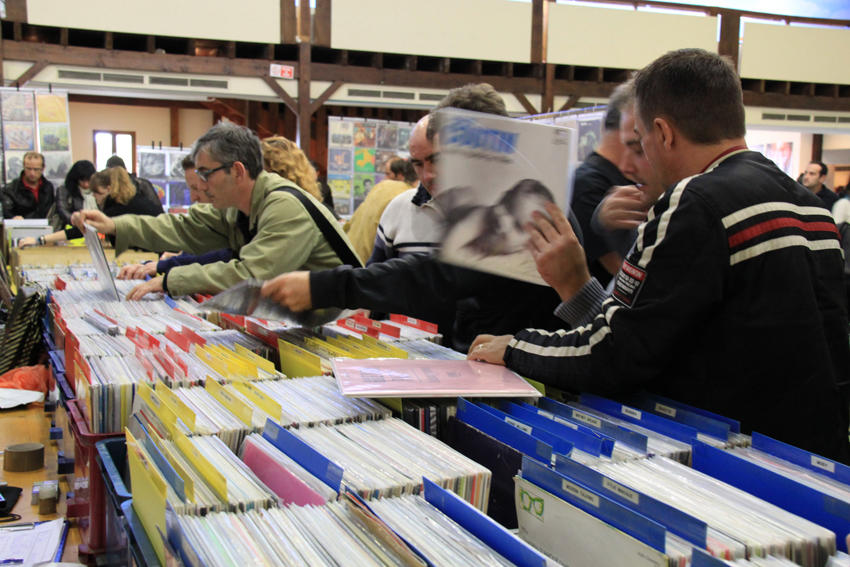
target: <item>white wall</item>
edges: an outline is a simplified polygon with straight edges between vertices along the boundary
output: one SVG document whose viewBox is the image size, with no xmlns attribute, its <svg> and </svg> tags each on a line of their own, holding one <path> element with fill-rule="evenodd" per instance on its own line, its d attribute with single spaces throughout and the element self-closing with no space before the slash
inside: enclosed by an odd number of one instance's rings
<svg viewBox="0 0 850 567">
<path fill-rule="evenodd" d="M 251 0 L 240 5 L 232 0 L 146 0 L 142 2 L 123 0 L 27 0 L 27 15 L 29 24 L 83 29 L 182 37 L 205 38 L 223 40 L 268 43 L 280 43 L 280 0 Z"/>
<path fill-rule="evenodd" d="M 713 52 L 717 52 L 717 18 L 700 15 L 680 15 L 565 4 L 549 4 L 548 63 L 638 69 L 670 50 L 687 47 L 699 47 Z"/>
<path fill-rule="evenodd" d="M 850 84 L 850 30 L 842 29 L 789 26 L 744 22 L 742 39 L 740 73 L 742 77 L 772 80 Z"/>
<path fill-rule="evenodd" d="M 473 59 L 518 62 L 529 62 L 531 49 L 531 3 L 502 0 L 432 0 L 416 2 L 397 0 L 333 0 L 331 18 L 331 42 L 333 48 Z"/>
</svg>

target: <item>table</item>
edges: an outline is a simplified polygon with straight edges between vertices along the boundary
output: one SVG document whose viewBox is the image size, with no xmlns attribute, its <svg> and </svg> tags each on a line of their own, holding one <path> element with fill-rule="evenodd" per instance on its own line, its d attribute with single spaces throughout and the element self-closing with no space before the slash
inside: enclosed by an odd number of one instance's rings
<svg viewBox="0 0 850 567">
<path fill-rule="evenodd" d="M 25 408 L 19 409 L 0 410 L 0 449 L 11 445 L 28 442 L 37 442 L 45 445 L 45 467 L 31 472 L 10 472 L 0 469 L 0 480 L 24 489 L 12 512 L 21 516 L 20 522 L 47 521 L 65 516 L 65 496 L 70 488 L 64 475 L 57 475 L 57 442 L 48 440 L 49 434 L 50 420 L 40 404 L 31 404 Z M 38 514 L 38 506 L 30 506 L 32 486 L 34 482 L 60 478 L 60 496 L 56 514 Z M 81 542 L 79 532 L 72 523 L 61 559 L 65 562 L 76 562 L 78 558 L 78 547 Z M 70 436 L 72 432 L 65 430 L 63 435 Z"/>
</svg>

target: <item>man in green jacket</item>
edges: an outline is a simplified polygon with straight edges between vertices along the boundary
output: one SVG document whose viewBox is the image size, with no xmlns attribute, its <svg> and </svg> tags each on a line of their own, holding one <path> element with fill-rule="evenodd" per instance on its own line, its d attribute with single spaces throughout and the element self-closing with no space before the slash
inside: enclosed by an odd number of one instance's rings
<svg viewBox="0 0 850 567">
<path fill-rule="evenodd" d="M 320 203 L 292 182 L 273 173 L 263 171 L 261 146 L 258 137 L 245 127 L 222 123 L 213 127 L 196 142 L 193 153 L 197 174 L 200 178 L 200 189 L 208 195 L 211 203 L 192 206 L 187 215 L 161 215 L 155 218 L 127 214 L 113 219 L 96 210 L 76 212 L 72 221 L 78 227 L 88 223 L 102 233 L 115 236 L 115 250 L 118 255 L 132 245 L 157 252 L 180 250 L 197 255 L 220 249 L 234 250 L 232 260 L 174 267 L 165 275 L 159 275 L 133 289 L 127 299 L 139 299 L 147 293 L 164 291 L 174 296 L 196 293 L 216 293 L 250 277 L 264 280 L 288 271 L 332 268 L 343 263 L 299 198 L 282 188 L 292 188 L 304 195 L 329 222 L 330 230 L 340 234 L 344 248 L 351 246 L 335 219 Z"/>
</svg>

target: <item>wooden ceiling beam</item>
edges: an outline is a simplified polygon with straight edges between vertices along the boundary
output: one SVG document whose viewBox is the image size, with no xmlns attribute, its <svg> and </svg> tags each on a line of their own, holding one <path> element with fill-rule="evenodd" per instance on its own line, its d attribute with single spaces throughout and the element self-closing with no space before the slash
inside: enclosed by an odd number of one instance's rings
<svg viewBox="0 0 850 567">
<path fill-rule="evenodd" d="M 294 66 L 298 73 L 298 63 L 294 61 L 272 61 L 264 59 L 238 59 L 170 54 L 155 54 L 28 42 L 4 39 L 2 43 L 2 56 L 4 61 L 30 61 L 36 64 L 63 65 L 154 72 L 179 73 L 268 78 L 269 63 L 274 62 Z M 413 88 L 449 89 L 469 83 L 487 82 L 500 92 L 537 94 L 543 92 L 544 81 L 540 78 L 480 75 L 468 73 L 443 73 L 435 71 L 417 71 L 410 69 L 377 69 L 361 66 L 311 62 L 311 80 L 319 81 L 399 86 Z M 746 105 L 794 109 L 850 111 L 850 97 L 773 93 L 744 90 L 744 100 Z M 608 97 L 617 84 L 595 80 L 571 80 L 554 78 L 551 88 L 552 96 Z M 29 80 L 25 75 L 38 68 L 34 65 L 22 78 Z M 504 64 L 505 71 L 510 72 L 512 65 Z M 745 84 L 753 84 L 753 80 L 744 80 Z M 756 81 L 755 86 L 765 83 Z"/>
<path fill-rule="evenodd" d="M 296 114 L 298 113 L 298 106 L 297 101 L 282 88 L 275 78 L 274 78 L 267 75 L 263 76 L 263 80 L 277 95 L 292 112 Z"/>
<path fill-rule="evenodd" d="M 538 114 L 539 112 L 530 102 L 524 94 L 515 92 L 513 93 L 515 97 L 520 103 L 526 111 L 531 115 Z"/>
<path fill-rule="evenodd" d="M 332 83 L 316 100 L 312 102 L 310 109 L 311 114 L 319 110 L 324 104 L 345 82 L 338 80 Z"/>
<path fill-rule="evenodd" d="M 28 82 L 49 65 L 48 61 L 44 60 L 40 60 L 36 62 L 16 79 L 14 80 L 14 84 L 18 87 L 24 86 Z"/>
<path fill-rule="evenodd" d="M 268 75 L 270 60 L 238 59 L 157 53 L 134 52 L 71 46 L 63 47 L 58 45 L 8 40 L 3 40 L 3 52 L 5 60 L 36 61 L 46 60 L 49 64 L 146 71 L 258 77 Z M 296 62 L 274 61 L 289 65 L 297 65 Z"/>
</svg>

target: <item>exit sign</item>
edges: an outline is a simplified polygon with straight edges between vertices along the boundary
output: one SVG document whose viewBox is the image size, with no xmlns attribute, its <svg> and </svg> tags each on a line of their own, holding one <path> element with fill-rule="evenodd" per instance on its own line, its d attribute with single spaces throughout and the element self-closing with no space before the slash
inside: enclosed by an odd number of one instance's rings
<svg viewBox="0 0 850 567">
<path fill-rule="evenodd" d="M 279 78 L 288 79 L 294 79 L 294 68 L 293 66 L 277 64 L 270 64 L 270 76 Z"/>
</svg>

